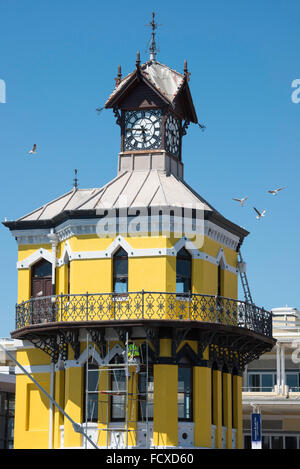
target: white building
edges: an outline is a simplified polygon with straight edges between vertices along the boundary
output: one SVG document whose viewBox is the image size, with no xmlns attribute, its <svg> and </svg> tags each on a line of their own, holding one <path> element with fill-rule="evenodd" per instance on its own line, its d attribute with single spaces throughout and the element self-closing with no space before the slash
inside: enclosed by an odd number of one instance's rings
<svg viewBox="0 0 300 469">
<path fill-rule="evenodd" d="M 251 448 L 251 415 L 253 411 L 261 413 L 262 421 L 262 449 L 300 449 L 300 312 L 294 307 L 273 308 L 273 335 L 277 342 L 272 351 L 264 354 L 257 360 L 250 363 L 245 370 L 243 386 L 243 416 L 244 444 L 245 448 Z"/>
<path fill-rule="evenodd" d="M 14 415 L 15 413 L 15 385 L 16 381 L 15 372 L 15 364 L 0 347 L 0 449 L 13 449 L 13 443 Z M 15 340 L 7 338 L 0 338 L 0 342 L 2 346 L 14 355 L 15 355 Z"/>
</svg>

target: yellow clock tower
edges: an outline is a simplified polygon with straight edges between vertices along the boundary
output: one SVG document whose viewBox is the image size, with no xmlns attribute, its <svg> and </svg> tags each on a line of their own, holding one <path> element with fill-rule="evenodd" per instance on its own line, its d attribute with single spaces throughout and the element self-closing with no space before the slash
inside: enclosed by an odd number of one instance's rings
<svg viewBox="0 0 300 469">
<path fill-rule="evenodd" d="M 20 365 L 16 383 L 15 448 L 67 448 L 96 446 L 102 448 L 242 448 L 242 373 L 245 365 L 273 347 L 271 313 L 237 298 L 239 268 L 238 252 L 248 232 L 225 218 L 184 181 L 182 140 L 190 124 L 198 122 L 189 87 L 190 75 L 185 61 L 184 72 L 180 73 L 157 61 L 153 34 L 150 60 L 142 64 L 138 53 L 134 70 L 123 78 L 119 67 L 115 86 L 104 107 L 112 110 L 120 127 L 121 143 L 116 177 L 101 188 L 79 189 L 76 182 L 72 190 L 15 221 L 4 222 L 18 242 L 18 299 L 15 329 L 10 335 L 22 341 L 16 356 Z"/>
</svg>

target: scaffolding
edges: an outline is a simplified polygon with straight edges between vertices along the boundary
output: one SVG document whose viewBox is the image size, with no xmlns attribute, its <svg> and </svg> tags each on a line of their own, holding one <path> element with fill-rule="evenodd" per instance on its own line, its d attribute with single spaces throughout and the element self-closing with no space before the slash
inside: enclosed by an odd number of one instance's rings
<svg viewBox="0 0 300 469">
<path fill-rule="evenodd" d="M 132 446 L 137 446 L 139 430 L 145 437 L 143 447 L 149 448 L 151 444 L 149 433 L 149 368 L 148 345 L 147 339 L 138 344 L 136 340 L 129 340 L 127 332 L 125 336 L 124 348 L 121 354 L 115 354 L 112 344 L 117 339 L 106 339 L 106 355 L 100 365 L 95 359 L 97 352 L 95 343 L 90 347 L 89 340 L 89 335 L 87 331 L 86 344 L 88 355 L 86 366 L 85 389 L 85 420 L 84 425 L 86 435 L 89 431 L 89 425 L 90 421 L 96 421 L 98 426 L 94 442 L 99 447 L 105 448 L 127 449 Z M 120 423 L 124 421 L 124 425 L 115 426 L 113 422 Z M 123 441 L 119 440 L 123 434 Z M 114 409 L 116 416 L 112 415 Z M 84 445 L 87 447 L 87 440 Z"/>
</svg>

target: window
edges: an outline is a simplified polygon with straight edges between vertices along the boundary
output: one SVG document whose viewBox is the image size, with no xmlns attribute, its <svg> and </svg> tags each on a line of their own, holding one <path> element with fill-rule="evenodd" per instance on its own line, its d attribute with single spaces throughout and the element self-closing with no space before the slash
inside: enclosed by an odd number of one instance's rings
<svg viewBox="0 0 300 469">
<path fill-rule="evenodd" d="M 98 422 L 98 395 L 99 387 L 98 389 L 99 381 L 99 366 L 93 359 L 89 359 L 88 366 L 85 366 L 84 370 L 85 374 L 85 382 L 84 405 L 84 421 L 91 422 Z"/>
<path fill-rule="evenodd" d="M 286 375 L 286 385 L 289 386 L 289 390 L 292 392 L 299 391 L 299 373 L 295 372 L 287 372 Z"/>
<path fill-rule="evenodd" d="M 189 293 L 191 290 L 191 256 L 184 247 L 177 253 L 176 268 L 176 293 Z"/>
<path fill-rule="evenodd" d="M 116 368 L 116 369 L 111 371 L 111 421 L 125 421 L 125 409 L 126 401 L 125 397 L 126 391 L 126 376 L 125 369 L 123 366 L 121 369 Z"/>
<path fill-rule="evenodd" d="M 178 369 L 178 420 L 191 421 L 192 419 L 192 372 L 193 368 L 189 365 L 179 364 Z"/>
<path fill-rule="evenodd" d="M 44 259 L 34 264 L 31 270 L 32 274 L 32 278 L 38 278 L 47 277 L 51 277 L 52 275 L 52 264 Z"/>
<path fill-rule="evenodd" d="M 66 265 L 67 271 L 67 293 L 69 296 L 70 292 L 70 262 L 69 259 Z"/>
<path fill-rule="evenodd" d="M 146 366 L 141 364 L 138 380 L 139 378 L 139 410 L 138 408 L 139 414 L 139 421 L 153 420 L 153 402 L 154 386 L 153 369 L 153 365 L 148 365 L 148 386 L 147 383 L 147 379 Z"/>
<path fill-rule="evenodd" d="M 116 253 L 113 258 L 113 291 L 116 293 L 128 293 L 128 256 L 126 252 L 122 247 Z"/>
<path fill-rule="evenodd" d="M 14 424 L 15 397 L 15 393 L 0 391 L 0 449 L 13 449 Z"/>
<path fill-rule="evenodd" d="M 218 293 L 217 291 L 218 296 L 222 296 L 223 285 L 222 284 L 222 269 L 220 263 L 218 266 Z"/>
<path fill-rule="evenodd" d="M 299 449 L 299 435 L 292 435 L 276 434 L 266 434 L 262 435 L 262 449 Z M 251 449 L 251 435 L 244 435 L 244 449 Z"/>
<path fill-rule="evenodd" d="M 248 384 L 249 388 L 248 391 L 253 392 L 272 392 L 277 380 L 276 377 L 276 373 L 272 372 L 268 372 L 264 373 L 249 373 L 248 378 Z"/>
</svg>

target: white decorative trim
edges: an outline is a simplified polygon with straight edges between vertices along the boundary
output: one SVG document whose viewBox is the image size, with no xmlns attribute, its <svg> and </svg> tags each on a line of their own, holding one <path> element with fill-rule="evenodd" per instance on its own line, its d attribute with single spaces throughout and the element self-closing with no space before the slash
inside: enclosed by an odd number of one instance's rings
<svg viewBox="0 0 300 469">
<path fill-rule="evenodd" d="M 39 249 L 25 259 L 17 262 L 17 269 L 27 269 L 37 262 L 42 259 L 44 259 L 52 264 L 52 254 L 47 250 L 43 248 L 39 248 Z"/>
<path fill-rule="evenodd" d="M 51 369 L 51 365 L 22 365 L 22 366 L 27 372 L 31 374 L 36 373 L 50 373 Z M 15 368 L 15 374 L 18 375 L 25 375 L 25 374 L 22 370 L 22 369 L 17 366 Z"/>
<path fill-rule="evenodd" d="M 51 244 L 49 240 L 48 235 L 51 231 L 48 229 L 33 229 L 29 230 L 12 230 L 12 236 L 14 236 L 18 244 Z"/>
<path fill-rule="evenodd" d="M 234 235 L 231 233 L 209 221 L 205 221 L 204 226 L 204 234 L 208 237 L 218 242 L 231 249 L 236 250 L 237 247 L 240 241 L 238 236 Z"/>
<path fill-rule="evenodd" d="M 62 266 L 66 261 L 66 256 L 68 256 L 69 260 L 106 259 L 112 258 L 115 252 L 121 247 L 126 251 L 129 257 L 151 257 L 172 256 L 176 257 L 179 250 L 183 247 L 185 247 L 194 259 L 201 259 L 217 265 L 222 261 L 222 268 L 234 274 L 238 274 L 238 268 L 232 266 L 227 263 L 224 253 L 223 248 L 221 247 L 216 258 L 198 249 L 188 238 L 184 237 L 180 240 L 171 248 L 159 248 L 137 249 L 133 248 L 120 234 L 113 241 L 105 251 L 72 251 L 69 242 L 66 242 L 61 258 L 57 260 L 57 267 Z M 17 263 L 17 269 L 28 269 L 33 264 L 42 258 L 52 262 L 51 254 L 46 250 L 41 248 L 24 260 Z"/>
<path fill-rule="evenodd" d="M 74 236 L 86 235 L 87 234 L 97 235 L 97 225 L 99 222 L 99 218 L 93 218 L 89 219 L 70 219 L 57 226 L 55 231 L 58 237 L 59 243 Z M 203 220 L 204 230 L 204 235 L 218 242 L 231 249 L 236 250 L 239 243 L 239 237 L 207 220 Z M 16 239 L 19 244 L 49 244 L 49 239 L 47 235 L 50 233 L 50 229 L 32 229 L 28 230 L 12 230 L 12 234 Z M 128 222 L 129 234 L 132 236 L 148 235 L 149 221 L 150 217 L 145 215 L 128 216 Z M 175 215 L 171 222 L 169 216 L 164 215 L 162 219 L 157 215 L 151 214 L 151 226 L 157 227 L 157 230 L 161 226 L 162 231 L 173 233 L 177 226 L 182 225 L 182 218 Z M 130 226 L 136 226 L 133 222 L 135 217 L 141 226 L 147 227 L 147 232 L 134 230 L 131 233 Z M 104 234 L 108 236 L 116 233 L 110 230 L 110 222 L 111 218 L 105 217 L 108 224 L 108 229 Z M 114 229 L 118 230 L 120 222 L 119 218 L 118 220 L 111 224 Z M 169 210 L 177 209 L 172 207 Z"/>
<path fill-rule="evenodd" d="M 104 365 L 108 365 L 110 360 L 114 358 L 114 356 L 118 354 L 122 354 L 125 350 L 117 343 L 107 354 L 103 360 L 100 355 L 94 347 L 90 346 L 83 351 L 78 360 L 65 360 L 64 365 L 65 369 L 70 368 L 77 367 L 81 367 L 87 362 L 89 358 L 93 358 L 97 363 L 100 366 Z"/>
<path fill-rule="evenodd" d="M 57 259 L 57 266 L 60 266 L 65 264 L 72 259 L 72 251 L 69 242 L 70 241 L 66 241 L 62 254 L 60 259 Z"/>
</svg>

